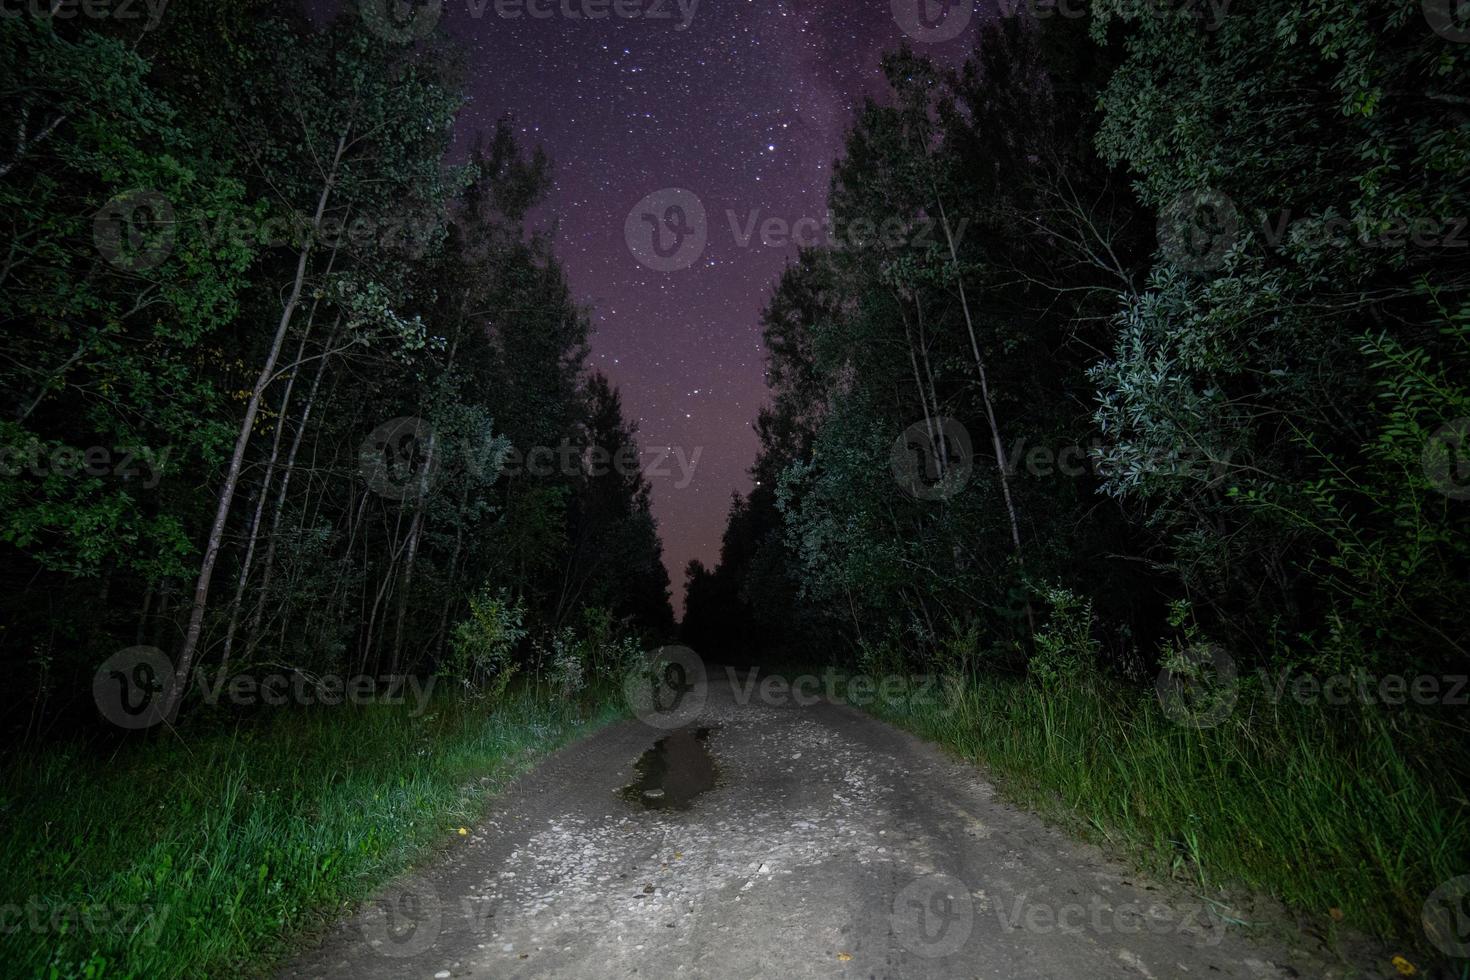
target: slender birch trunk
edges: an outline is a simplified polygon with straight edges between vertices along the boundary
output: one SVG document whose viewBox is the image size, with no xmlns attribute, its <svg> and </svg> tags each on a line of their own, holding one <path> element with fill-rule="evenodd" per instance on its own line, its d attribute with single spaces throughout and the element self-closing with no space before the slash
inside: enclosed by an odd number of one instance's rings
<svg viewBox="0 0 1470 980">
<path fill-rule="evenodd" d="M 313 241 L 308 240 L 300 250 L 291 288 L 282 310 L 271 346 L 253 387 L 218 500 L 195 587 L 185 636 L 175 669 L 175 682 L 164 710 L 164 717 L 172 718 L 176 713 L 185 691 L 198 649 L 213 575 L 250 438 L 265 390 L 271 381 L 281 350 L 302 296 Z M 345 150 L 347 138 L 345 132 L 340 137 L 317 203 L 312 225 L 313 237 L 318 232 L 335 184 L 338 168 Z"/>
</svg>

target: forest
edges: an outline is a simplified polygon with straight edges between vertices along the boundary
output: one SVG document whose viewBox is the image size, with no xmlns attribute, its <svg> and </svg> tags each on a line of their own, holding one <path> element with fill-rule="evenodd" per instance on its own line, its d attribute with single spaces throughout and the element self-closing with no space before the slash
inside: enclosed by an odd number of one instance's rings
<svg viewBox="0 0 1470 980">
<path fill-rule="evenodd" d="M 219 9 L 181 3 L 143 41 L 23 18 L 5 21 L 5 62 L 21 136 L 5 162 L 4 204 L 12 245 L 5 269 L 4 515 L 6 622 L 18 733 L 42 736 L 92 706 L 89 679 L 101 654 L 138 645 L 169 650 L 184 707 L 196 662 L 227 674 L 232 664 L 267 661 L 314 673 L 431 674 L 478 684 L 504 651 L 456 640 L 472 608 L 499 608 L 545 640 L 548 664 L 592 622 L 604 633 L 667 635 L 674 623 L 645 481 L 635 466 L 580 467 L 589 446 L 613 461 L 638 450 L 615 387 L 584 368 L 589 325 L 543 235 L 526 222 L 552 177 L 546 157 L 518 144 L 508 124 L 482 136 L 465 165 L 447 166 L 451 120 L 460 104 L 452 55 L 385 41 L 356 17 L 328 35 L 264 3 Z M 546 465 L 526 465 L 532 447 L 545 447 Z"/>
<path fill-rule="evenodd" d="M 1305 908 L 1388 931 L 1417 928 L 1424 894 L 1468 865 L 1466 675 L 1470 623 L 1470 231 L 1470 85 L 1465 38 L 1414 3 L 1256 3 L 1213 25 L 1142 15 L 1120 2 L 1094 4 L 1090 21 L 1005 19 L 984 29 L 975 56 L 953 72 L 906 48 L 884 62 L 892 99 L 863 107 L 834 168 L 830 204 L 841 242 L 802 250 L 775 285 L 761 321 L 773 399 L 754 422 L 761 441 L 749 493 L 733 496 L 718 563 L 686 568 L 685 641 L 718 660 L 809 664 L 826 656 L 871 675 L 926 671 L 965 679 L 957 706 L 890 705 L 890 716 L 1007 774 L 1019 797 L 1197 876 L 1248 881 Z"/>
<path fill-rule="evenodd" d="M 26 899 L 159 909 L 172 887 L 201 915 L 257 903 L 267 935 L 303 901 L 320 904 L 358 871 L 341 857 L 329 874 L 319 843 L 267 822 L 264 851 L 195 818 L 230 792 L 240 749 L 222 734 L 243 723 L 263 733 L 249 779 L 262 793 L 341 792 L 354 806 L 363 787 L 331 787 L 341 766 L 379 765 L 396 780 L 437 737 L 444 754 L 430 800 L 411 784 L 374 816 L 401 832 L 401 807 L 459 804 L 453 784 L 475 765 L 571 730 L 555 704 L 474 728 L 475 696 L 504 691 L 518 671 L 574 696 L 587 669 L 624 659 L 675 626 L 634 428 L 618 391 L 586 364 L 589 312 L 573 299 L 546 230 L 527 219 L 552 181 L 551 162 L 517 141 L 509 121 L 479 136 L 464 163 L 450 163 L 452 118 L 462 105 L 463 63 L 446 43 L 407 46 L 355 12 L 318 31 L 295 4 L 174 2 L 158 20 L 0 17 L 0 97 L 6 118 L 0 209 L 8 242 L 1 272 L 0 644 L 10 693 L 2 717 L 19 762 L 7 770 L 3 796 L 7 864 L 24 870 L 6 891 L 25 909 Z M 4 975 L 114 976 L 120 949 L 138 946 L 137 936 L 34 936 L 26 953 L 8 950 Z M 204 949 L 120 956 L 130 975 L 193 975 L 260 937 L 247 926 L 194 939 Z M 251 887 L 223 898 L 190 885 L 205 840 L 232 848 Z M 279 719 L 272 705 L 399 702 L 416 717 L 364 715 L 358 729 L 315 716 Z M 206 739 L 193 748 L 168 740 L 142 768 L 108 764 L 119 734 L 191 731 Z M 179 838 L 112 820 L 118 811 L 179 827 Z M 393 840 L 361 847 L 366 863 L 402 857 Z M 372 836 L 371 818 L 341 814 L 344 834 Z M 320 804 L 314 795 L 281 806 L 282 821 Z M 424 714 L 424 690 L 451 705 Z M 218 877 L 233 859 L 208 859 Z"/>
<path fill-rule="evenodd" d="M 175 0 L 111 18 L 0 16 L 0 217 L 8 243 L 0 270 L 0 650 L 8 678 L 0 785 L 0 975 L 51 977 L 260 975 L 443 841 L 472 834 L 486 802 L 560 746 L 628 720 L 624 681 L 674 641 L 710 664 L 786 673 L 836 668 L 869 677 L 938 678 L 944 698 L 882 697 L 869 711 L 982 767 L 1007 798 L 1183 887 L 1267 896 L 1311 936 L 1386 944 L 1398 975 L 1463 976 L 1470 953 L 1470 798 L 1470 29 L 1438 0 L 1261 1 L 1204 18 L 1179 5 L 1093 0 L 1086 17 L 1000 16 L 984 22 L 958 68 L 904 43 L 882 59 L 886 93 L 858 106 L 830 175 L 831 240 L 794 249 L 759 318 L 768 387 L 748 489 L 732 494 L 718 559 L 696 560 L 671 584 L 635 422 L 617 385 L 589 364 L 593 310 L 574 294 L 544 207 L 560 166 L 509 119 L 456 145 L 469 67 L 449 37 L 390 29 L 373 3 L 319 24 L 296 2 Z M 125 928 L 78 927 L 91 909 L 128 915 Z M 1447 895 L 1460 919 L 1436 919 L 1426 897 Z"/>
</svg>

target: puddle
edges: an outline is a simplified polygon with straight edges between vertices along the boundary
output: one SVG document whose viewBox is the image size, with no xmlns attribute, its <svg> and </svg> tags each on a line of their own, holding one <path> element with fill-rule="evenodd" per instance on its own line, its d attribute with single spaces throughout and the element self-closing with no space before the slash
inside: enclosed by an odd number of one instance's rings
<svg viewBox="0 0 1470 980">
<path fill-rule="evenodd" d="M 620 794 L 627 803 L 649 810 L 687 810 L 699 794 L 713 787 L 716 783 L 717 769 L 707 746 L 712 729 L 707 726 L 696 729 L 681 729 L 659 739 L 652 748 L 644 752 L 635 765 L 636 781 L 620 790 Z"/>
</svg>

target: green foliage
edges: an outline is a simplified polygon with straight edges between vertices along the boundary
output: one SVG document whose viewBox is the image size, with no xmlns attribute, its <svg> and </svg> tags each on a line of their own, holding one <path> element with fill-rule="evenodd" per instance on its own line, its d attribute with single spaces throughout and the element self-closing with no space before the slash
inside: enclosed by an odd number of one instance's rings
<svg viewBox="0 0 1470 980">
<path fill-rule="evenodd" d="M 578 704 L 513 689 L 488 713 L 481 701 L 438 691 L 421 713 L 411 704 L 285 710 L 265 723 L 189 740 L 153 739 L 101 760 L 79 745 L 58 745 L 11 762 L 0 770 L 0 807 L 6 815 L 0 857 L 11 870 L 0 889 L 0 904 L 76 919 L 84 911 L 128 924 L 127 929 L 17 930 L 6 936 L 6 974 L 62 978 L 262 976 L 291 951 L 291 935 L 315 929 L 424 857 L 479 817 L 488 798 L 553 749 L 618 716 L 618 691 L 599 687 Z"/>
<path fill-rule="evenodd" d="M 1098 643 L 1092 635 L 1093 613 L 1091 601 L 1078 596 L 1064 588 L 1053 587 L 1042 593 L 1049 612 L 1046 623 L 1033 638 L 1034 649 L 1028 662 L 1028 674 L 1045 689 L 1054 689 L 1073 684 L 1094 674 L 1097 668 Z"/>
<path fill-rule="evenodd" d="M 196 661 L 285 662 L 309 671 L 447 670 L 478 685 L 487 663 L 521 664 L 526 649 L 488 653 L 454 634 L 485 593 L 510 596 L 528 632 L 559 628 L 596 603 L 652 638 L 672 631 L 672 614 L 646 482 L 592 479 L 573 465 L 546 473 L 508 467 L 513 451 L 561 450 L 576 464 L 596 445 L 638 450 L 614 388 L 583 373 L 590 316 L 575 303 L 548 238 L 526 217 L 551 185 L 545 154 L 520 146 L 508 120 L 476 142 L 467 163 L 450 166 L 451 128 L 463 100 L 457 58 L 437 39 L 395 45 L 365 26 L 355 7 L 323 29 L 279 4 L 250 0 L 239 6 L 178 2 L 144 38 L 120 38 L 99 20 L 28 15 L 0 18 L 0 110 L 16 123 L 0 155 L 0 213 L 11 243 L 0 277 L 5 356 L 0 368 L 0 547 L 4 552 L 6 642 L 36 703 L 15 710 L 39 728 L 92 715 L 85 693 L 97 664 L 120 648 L 146 642 L 173 650 L 190 619 L 196 586 L 212 568 Z"/>
<path fill-rule="evenodd" d="M 0 21 L 0 96 L 7 117 L 17 120 L 21 138 L 0 166 L 0 210 L 12 231 L 0 292 L 0 317 L 8 352 L 2 369 L 5 463 L 0 468 L 0 537 L 47 570 L 84 578 L 118 567 L 143 575 L 178 574 L 192 546 L 177 514 L 159 511 L 150 502 L 176 485 L 178 471 L 218 452 L 226 431 L 212 422 L 224 408 L 218 385 L 194 369 L 235 313 L 253 251 L 247 243 L 212 240 L 201 223 L 177 218 L 206 214 L 227 221 L 250 213 L 230 165 L 195 144 L 167 96 L 148 83 L 148 64 L 121 41 L 94 34 L 62 38 L 53 19 L 18 16 Z M 176 218 L 156 210 L 166 200 Z M 117 468 L 137 470 L 120 479 Z"/>
<path fill-rule="evenodd" d="M 1264 699 L 1256 671 L 1463 676 L 1470 632 L 1470 519 L 1464 469 L 1470 426 L 1470 256 L 1464 223 L 1470 204 L 1470 46 L 1434 33 L 1418 0 L 1263 2 L 1197 14 L 1105 0 L 1086 26 L 1064 18 L 1007 18 L 981 31 L 973 58 L 951 73 L 905 49 L 884 61 L 891 93 L 859 112 L 833 174 L 831 205 L 838 228 L 868 227 L 801 255 L 776 282 L 762 320 L 774 397 L 757 421 L 756 490 L 733 503 L 719 567 L 690 566 L 686 636 L 719 635 L 732 621 L 806 622 L 811 647 L 872 672 L 934 671 L 971 678 L 960 711 L 916 707 L 903 720 L 984 760 L 1024 796 L 1142 850 L 1213 888 L 1229 881 L 1267 889 L 1309 913 L 1339 907 L 1362 929 L 1411 937 L 1427 891 L 1464 870 L 1465 811 L 1463 766 L 1425 763 L 1465 755 L 1465 730 L 1446 705 L 1362 705 L 1333 714 Z M 927 456 L 934 493 L 906 494 L 889 460 L 915 448 Z M 974 445 L 956 454 L 941 418 L 959 421 Z M 1085 467 L 1061 468 L 1085 447 Z"/>
<path fill-rule="evenodd" d="M 1270 704 L 1249 686 L 1220 725 L 1199 729 L 1179 726 L 1161 710 L 1155 695 L 1102 677 L 1064 677 L 1048 687 L 983 674 L 945 701 L 882 702 L 878 713 L 983 765 L 1007 798 L 1055 818 L 1074 831 L 1114 848 L 1122 847 L 1149 870 L 1190 883 L 1226 911 L 1248 905 L 1240 886 L 1277 897 L 1329 931 L 1337 926 L 1328 910 L 1337 910 L 1347 928 L 1395 939 L 1433 959 L 1424 942 L 1420 918 L 1425 894 L 1461 872 L 1469 859 L 1470 821 L 1456 773 L 1405 746 L 1443 744 L 1453 737 L 1446 726 L 1346 708 L 1335 714 L 1292 703 Z"/>
<path fill-rule="evenodd" d="M 528 634 L 523 625 L 525 614 L 524 604 L 518 599 L 512 601 L 505 591 L 493 595 L 486 589 L 469 599 L 469 616 L 455 627 L 451 643 L 452 659 L 441 665 L 441 672 L 459 681 L 466 687 L 486 691 L 494 704 L 502 697 L 518 667 L 514 659 L 518 645 Z"/>
<path fill-rule="evenodd" d="M 1410 349 L 1386 334 L 1363 337 L 1360 347 L 1378 381 L 1379 393 L 1370 406 L 1375 430 L 1353 463 L 1344 461 L 1322 449 L 1317 438 L 1305 432 L 1298 436 L 1305 452 L 1320 458 L 1325 475 L 1302 486 L 1296 496 L 1276 487 L 1242 492 L 1241 499 L 1279 514 L 1318 542 L 1318 559 L 1307 570 L 1331 605 L 1324 634 L 1312 643 L 1315 662 L 1326 669 L 1345 670 L 1351 668 L 1445 670 L 1465 661 L 1464 637 L 1470 634 L 1470 586 L 1462 572 L 1470 563 L 1470 516 L 1465 513 L 1456 481 L 1464 419 L 1470 418 L 1470 391 L 1460 379 L 1470 375 L 1470 337 L 1464 312 L 1444 333 L 1455 342 L 1438 360 L 1421 348 Z M 1440 441 L 1439 434 L 1447 433 L 1452 443 Z"/>
<path fill-rule="evenodd" d="M 1268 659 L 1280 633 L 1332 659 L 1408 663 L 1464 656 L 1450 611 L 1458 561 L 1434 543 L 1458 537 L 1459 511 L 1427 491 L 1417 460 L 1429 432 L 1459 416 L 1452 399 L 1382 389 L 1463 370 L 1463 342 L 1446 332 L 1440 302 L 1470 284 L 1461 224 L 1470 207 L 1470 124 L 1445 107 L 1464 103 L 1469 54 L 1427 28 L 1419 4 L 1403 0 L 1354 5 L 1267 3 L 1236 9 L 1210 28 L 1183 18 L 1132 18 L 1122 44 L 1126 57 L 1106 86 L 1098 146 L 1108 161 L 1128 163 L 1141 199 L 1160 213 L 1161 247 L 1142 292 L 1126 296 L 1111 354 L 1092 368 L 1104 441 L 1096 452 L 1107 492 L 1133 504 L 1170 550 L 1168 563 L 1236 645 Z M 1166 239 L 1201 196 L 1218 204 L 1217 228 L 1202 256 L 1177 255 Z M 1097 36 L 1128 4 L 1102 4 Z"/>
</svg>

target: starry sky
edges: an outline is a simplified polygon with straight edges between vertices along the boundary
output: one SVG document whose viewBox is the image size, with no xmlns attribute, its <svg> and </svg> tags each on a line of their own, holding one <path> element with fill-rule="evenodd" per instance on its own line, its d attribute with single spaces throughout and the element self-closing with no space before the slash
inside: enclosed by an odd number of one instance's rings
<svg viewBox="0 0 1470 980">
<path fill-rule="evenodd" d="M 497 16 L 496 0 L 444 0 L 439 25 L 465 49 L 469 60 L 468 105 L 458 118 L 456 135 L 463 145 L 509 112 L 527 143 L 540 143 L 554 159 L 556 184 L 540 218 L 560 225 L 556 246 L 578 300 L 594 308 L 591 364 L 621 388 L 626 415 L 637 421 L 647 464 L 667 449 L 694 463 L 691 481 L 674 454 L 649 478 L 677 609 L 681 609 L 685 567 L 691 558 L 716 563 L 731 491 L 746 492 L 757 444 L 752 421 L 768 396 L 758 318 L 772 285 L 796 249 L 789 239 L 747 234 L 753 221 L 824 220 L 831 164 L 863 96 L 883 96 L 879 57 L 905 39 L 901 8 L 885 0 L 681 0 L 626 0 L 624 9 L 664 16 L 569 18 L 562 5 L 580 12 L 584 0 L 539 0 L 549 17 L 526 17 L 520 0 L 509 0 L 521 17 Z M 684 267 L 662 272 L 640 261 L 624 228 L 636 204 L 673 187 L 694 193 L 705 212 L 703 250 Z M 959 61 L 973 41 L 972 23 L 958 37 L 915 45 L 943 62 Z M 928 7 L 931 17 L 948 9 L 932 0 L 899 0 Z"/>
</svg>

